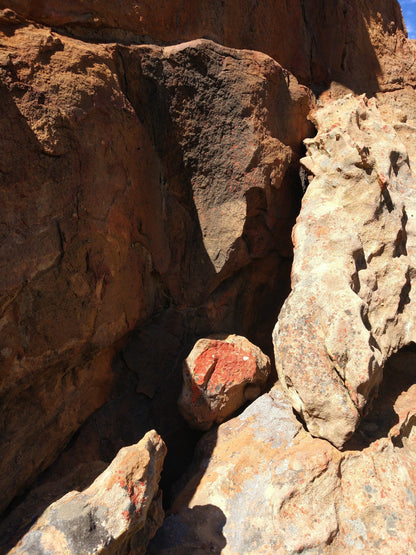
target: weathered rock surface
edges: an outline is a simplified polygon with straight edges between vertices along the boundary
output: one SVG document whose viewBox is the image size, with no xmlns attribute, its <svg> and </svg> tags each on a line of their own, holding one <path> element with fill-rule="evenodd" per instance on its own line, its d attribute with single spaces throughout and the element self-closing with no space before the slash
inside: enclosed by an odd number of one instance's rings
<svg viewBox="0 0 416 555">
<path fill-rule="evenodd" d="M 59 37 L 46 29 L 16 26 L 3 21 L 1 40 L 1 198 L 1 370 L 0 385 L 1 409 L 0 430 L 2 455 L 0 481 L 4 496 L 0 503 L 2 510 L 22 487 L 53 460 L 82 422 L 108 398 L 113 379 L 111 361 L 115 354 L 114 343 L 150 314 L 155 302 L 155 287 L 149 255 L 140 245 L 137 221 L 149 191 L 135 185 L 143 181 L 158 182 L 159 174 L 151 145 L 119 86 L 116 66 L 106 48 L 89 45 Z"/>
<path fill-rule="evenodd" d="M 207 430 L 215 423 L 219 424 L 228 418 L 247 402 L 255 399 L 260 396 L 270 373 L 270 362 L 268 357 L 262 353 L 260 349 L 243 337 L 235 335 L 214 337 L 199 339 L 184 362 L 183 367 L 183 376 L 184 382 L 182 392 L 178 402 L 181 412 L 191 427 L 203 430 Z"/>
<path fill-rule="evenodd" d="M 54 0 L 35 2 L 31 0 L 0 0 L 0 7 L 13 9 L 22 16 L 53 27 L 58 27 L 80 38 L 147 43 L 172 44 L 205 37 L 234 48 L 247 48 L 264 52 L 290 70 L 305 84 L 318 84 L 325 87 L 333 80 L 358 92 L 374 92 L 380 88 L 399 88 L 409 77 L 415 84 L 414 48 L 406 39 L 404 26 L 399 4 L 396 0 L 333 0 L 329 2 L 322 0 L 264 0 L 255 4 L 250 0 L 170 0 L 118 1 L 76 0 L 70 3 Z M 405 78 L 405 72 L 409 68 L 410 74 Z"/>
<path fill-rule="evenodd" d="M 165 48 L 149 47 L 118 47 L 128 85 L 126 93 L 140 120 L 146 123 L 162 161 L 165 180 L 169 183 L 168 198 L 173 207 L 164 213 L 165 228 L 175 230 L 176 243 L 169 241 L 169 257 L 161 254 L 156 267 L 165 277 L 177 303 L 200 303 L 227 277 L 254 259 L 262 258 L 274 248 L 287 255 L 291 251 L 286 232 L 288 221 L 285 211 L 290 208 L 291 194 L 284 180 L 300 149 L 300 139 L 312 131 L 306 117 L 313 103 L 310 91 L 299 85 L 289 73 L 267 56 L 257 52 L 234 51 L 205 40 L 199 40 Z M 179 213 L 186 223 L 179 227 L 176 221 Z"/>
<path fill-rule="evenodd" d="M 283 393 L 276 387 L 258 399 L 239 416 L 211 431 L 201 440 L 189 481 L 177 499 L 170 514 L 149 546 L 148 554 L 184 555 L 188 553 L 256 554 L 289 553 L 359 553 L 414 553 L 416 530 L 414 515 L 416 504 L 416 448 L 413 435 L 409 434 L 400 448 L 385 437 L 391 424 L 390 411 L 397 418 L 389 396 L 400 391 L 397 387 L 397 372 L 403 370 L 402 361 L 396 360 L 388 385 L 381 398 L 376 418 L 366 424 L 373 435 L 371 442 L 357 444 L 353 450 L 341 452 L 326 441 L 312 437 L 302 429 Z M 414 379 L 414 369 L 412 369 L 399 399 L 410 395 L 414 402 L 414 388 L 407 389 Z M 407 365 L 415 365 L 415 359 L 413 355 Z"/>
<path fill-rule="evenodd" d="M 86 418 L 112 396 L 111 407 L 92 420 L 73 446 L 80 454 L 85 438 L 94 438 L 87 456 L 93 461 L 97 450 L 109 453 L 143 428 L 154 428 L 153 419 L 171 419 L 173 433 L 181 435 L 176 406 L 180 380 L 173 362 L 196 338 L 220 331 L 244 334 L 263 347 L 269 340 L 269 329 L 289 289 L 288 278 L 292 249 L 289 236 L 299 196 L 298 160 L 301 140 L 312 133 L 306 116 L 313 104 L 312 95 L 268 53 L 318 93 L 331 86 L 321 99 L 342 96 L 346 89 L 376 93 L 385 119 L 395 103 L 394 132 L 384 129 L 377 116 L 369 122 L 388 138 L 404 144 L 389 150 L 392 188 L 398 187 L 406 169 L 395 155 L 405 145 L 411 160 L 416 145 L 414 123 L 415 47 L 406 38 L 398 3 L 394 0 L 304 0 L 147 2 L 57 1 L 0 0 L 0 197 L 0 453 L 0 511 L 55 458 Z M 384 251 L 363 259 L 375 276 L 369 278 L 359 256 L 346 281 L 335 275 L 333 296 L 352 304 L 352 314 L 332 325 L 331 296 L 321 295 L 331 329 L 323 340 L 330 350 L 330 373 L 318 372 L 315 381 L 333 399 L 310 410 L 323 411 L 323 428 L 318 423 L 318 412 L 305 417 L 311 430 L 341 445 L 354 428 L 377 389 L 386 357 L 413 337 L 401 332 L 411 305 L 413 272 L 410 262 L 405 284 L 402 277 L 412 245 L 410 195 L 401 205 L 381 178 L 379 208 L 364 207 L 380 227 L 369 225 L 365 245 L 385 234 Z M 376 139 L 370 144 L 358 142 L 361 168 L 368 183 L 369 206 L 375 197 L 375 175 L 383 173 L 383 140 Z M 401 396 L 398 421 L 390 433 L 394 447 L 413 441 L 413 396 Z M 128 376 L 122 393 L 115 387 L 111 361 L 132 329 L 136 332 L 116 363 Z M 127 432 L 111 436 L 108 428 L 94 433 L 95 425 L 114 419 L 115 411 L 124 412 Z M 355 323 L 358 338 L 345 353 L 338 350 L 337 329 Z M 388 316 L 372 288 L 375 281 L 383 299 L 391 285 L 384 272 L 394 277 Z M 213 505 L 208 508 L 214 528 L 224 524 L 224 514 Z M 201 39 L 201 35 L 232 47 L 247 47 L 266 52 L 239 51 Z M 341 368 L 355 348 L 345 375 L 338 379 L 332 370 Z M 367 367 L 361 375 L 352 368 L 353 362 Z M 375 163 L 366 156 L 369 145 L 375 151 Z M 193 509 L 195 516 L 203 521 L 205 509 Z M 397 267 L 385 262 L 392 251 Z M 305 382 L 303 395 L 315 394 Z M 326 537 L 333 537 L 331 516 Z M 353 292 L 344 288 L 352 276 Z M 322 346 L 312 330 L 312 343 Z M 293 390 L 290 375 L 283 383 Z M 360 133 L 366 135 L 365 123 L 360 122 Z M 167 350 L 162 342 L 172 337 Z M 62 458 L 71 460 L 71 450 Z"/>
<path fill-rule="evenodd" d="M 355 429 L 369 402 L 376 394 L 383 375 L 383 364 L 391 354 L 416 339 L 413 294 L 416 272 L 416 205 L 415 201 L 416 183 L 405 146 L 392 125 L 383 120 L 374 101 L 350 96 L 336 102 L 329 102 L 315 113 L 318 130 L 316 138 L 307 141 L 308 156 L 301 160 L 314 177 L 303 199 L 302 208 L 293 233 L 295 255 L 292 273 L 292 292 L 281 311 L 274 333 L 276 365 L 281 382 L 294 408 L 303 418 L 312 434 L 324 438 L 341 447 Z"/>
<path fill-rule="evenodd" d="M 47 553 L 60 555 L 66 553 L 83 555 L 87 553 L 127 553 L 144 554 L 148 543 L 162 522 L 164 514 L 161 503 L 161 495 L 158 486 L 166 450 L 164 443 L 156 431 L 151 431 L 136 445 L 123 448 L 108 468 L 83 492 L 72 491 L 48 508 L 21 541 L 10 553 L 21 554 Z"/>
<path fill-rule="evenodd" d="M 90 486 L 97 476 L 106 470 L 109 464 L 96 459 L 78 464 L 75 459 L 66 471 L 62 472 L 46 483 L 33 485 L 27 495 L 8 512 L 0 522 L 0 551 L 2 555 L 9 552 L 18 542 L 51 504 L 73 490 L 81 491 Z"/>
<path fill-rule="evenodd" d="M 291 255 L 290 230 L 297 204 L 290 175 L 296 165 L 301 141 L 312 129 L 306 117 L 311 105 L 311 93 L 265 54 L 230 50 L 204 40 L 176 47 L 99 45 L 78 41 L 41 27 L 27 24 L 5 9 L 1 16 L 0 54 L 1 90 L 1 257 L 1 441 L 1 509 L 54 458 L 88 416 L 108 399 L 114 379 L 110 364 L 125 335 L 168 303 L 187 313 L 186 326 L 231 330 L 237 320 L 248 336 L 262 316 L 252 310 L 256 292 L 261 291 L 260 305 L 279 307 L 286 293 L 285 279 Z"/>
</svg>

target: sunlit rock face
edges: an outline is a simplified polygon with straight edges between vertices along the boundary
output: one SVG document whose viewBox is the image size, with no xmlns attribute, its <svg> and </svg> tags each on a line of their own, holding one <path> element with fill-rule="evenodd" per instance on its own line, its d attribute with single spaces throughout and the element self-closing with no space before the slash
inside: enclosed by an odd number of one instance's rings
<svg viewBox="0 0 416 555">
<path fill-rule="evenodd" d="M 280 380 L 296 411 L 301 414 L 311 434 L 325 438 L 341 448 L 355 429 L 369 402 L 375 397 L 383 375 L 383 364 L 392 353 L 415 340 L 414 300 L 415 254 L 416 181 L 411 169 L 407 150 L 393 126 L 382 118 L 374 101 L 350 96 L 335 102 L 329 102 L 315 113 L 318 135 L 307 142 L 308 156 L 301 161 L 314 176 L 303 199 L 301 212 L 293 232 L 295 256 L 292 272 L 292 292 L 281 311 L 274 335 L 276 362 Z"/>
<path fill-rule="evenodd" d="M 327 441 L 310 436 L 295 417 L 286 397 L 278 386 L 255 401 L 242 414 L 207 433 L 198 446 L 193 465 L 187 474 L 187 480 L 162 526 L 148 547 L 148 554 L 221 553 L 231 555 L 243 553 L 268 554 L 295 554 L 301 551 L 328 554 L 336 552 L 410 552 L 414 551 L 416 494 L 415 462 L 416 458 L 415 431 L 416 398 L 414 385 L 416 352 L 403 350 L 389 360 L 379 398 L 346 450 L 340 451 Z"/>
<path fill-rule="evenodd" d="M 407 40 L 399 3 L 395 0 L 354 0 L 350 1 L 334 0 L 330 3 L 325 0 L 264 0 L 256 4 L 249 0 L 169 0 L 116 0 L 112 2 L 89 0 L 34 2 L 30 0 L 0 0 L 0 8 L 10 8 L 25 18 L 56 28 L 60 28 L 67 34 L 96 42 L 100 41 L 163 44 L 179 43 L 204 37 L 237 49 L 250 49 L 266 53 L 292 72 L 304 84 L 326 88 L 333 80 L 359 93 L 376 91 L 382 88 L 390 90 L 399 88 L 406 83 L 415 82 L 414 48 Z"/>
</svg>

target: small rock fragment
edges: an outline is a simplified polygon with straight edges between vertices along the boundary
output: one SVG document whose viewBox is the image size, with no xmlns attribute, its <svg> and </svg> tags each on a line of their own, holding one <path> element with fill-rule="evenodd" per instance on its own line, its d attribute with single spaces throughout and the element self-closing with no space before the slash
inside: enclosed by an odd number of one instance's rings
<svg viewBox="0 0 416 555">
<path fill-rule="evenodd" d="M 235 335 L 199 339 L 183 365 L 184 383 L 182 393 L 178 402 L 181 412 L 192 428 L 207 430 L 215 423 L 220 423 L 229 417 L 247 401 L 252 401 L 260 395 L 270 373 L 270 362 L 268 357 L 257 347 L 243 337 Z"/>
</svg>

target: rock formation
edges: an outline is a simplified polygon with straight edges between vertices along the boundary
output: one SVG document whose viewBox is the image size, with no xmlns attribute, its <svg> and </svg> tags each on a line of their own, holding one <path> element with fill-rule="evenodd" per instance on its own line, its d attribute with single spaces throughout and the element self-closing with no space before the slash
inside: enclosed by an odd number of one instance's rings
<svg viewBox="0 0 416 555">
<path fill-rule="evenodd" d="M 96 45 L 68 38 L 42 27 L 26 24 L 5 9 L 3 16 L 1 72 L 2 148 L 0 152 L 2 176 L 2 256 L 9 270 L 2 273 L 2 345 L 1 394 L 2 508 L 43 469 L 51 463 L 83 421 L 108 398 L 115 378 L 110 366 L 119 342 L 128 332 L 170 303 L 217 327 L 234 327 L 237 299 L 244 332 L 253 327 L 253 293 L 260 288 L 276 296 L 277 308 L 286 290 L 266 273 L 286 271 L 291 251 L 289 235 L 294 215 L 296 196 L 288 176 L 299 156 L 300 142 L 312 129 L 305 118 L 312 104 L 311 93 L 268 56 L 258 53 L 238 52 L 202 40 L 176 47 Z M 239 294 L 243 285 L 253 292 Z"/>
<path fill-rule="evenodd" d="M 147 544 L 163 521 L 163 511 L 161 503 L 161 494 L 158 487 L 166 448 L 160 436 L 152 430 L 136 445 L 123 448 L 107 469 L 83 492 L 70 492 L 61 499 L 50 506 L 32 528 L 10 553 L 25 555 L 47 553 L 60 555 L 64 553 L 77 554 L 94 553 L 129 553 L 144 554 Z"/>
<path fill-rule="evenodd" d="M 256 399 L 262 392 L 270 373 L 270 362 L 268 357 L 262 353 L 260 349 L 241 336 L 231 335 L 200 339 L 195 345 L 183 364 L 183 389 L 178 402 L 181 412 L 191 427 L 207 431 L 215 423 L 219 424 L 228 418 L 247 402 Z"/>
<path fill-rule="evenodd" d="M 310 432 L 341 447 L 354 431 L 370 400 L 376 396 L 387 358 L 402 347 L 416 341 L 413 293 L 416 273 L 415 226 L 416 206 L 415 202 L 416 182 L 411 170 L 407 150 L 392 125 L 383 120 L 374 101 L 349 96 L 334 102 L 329 102 L 315 113 L 318 133 L 314 139 L 307 140 L 308 156 L 301 161 L 314 176 L 303 199 L 301 212 L 293 233 L 295 252 L 292 274 L 292 292 L 281 311 L 274 335 L 276 365 L 280 380 L 294 407 L 305 421 Z"/>
<path fill-rule="evenodd" d="M 42 512 L 39 506 L 19 519 L 39 499 L 55 502 L 65 484 L 85 483 L 126 444 L 133 444 L 148 431 L 156 428 L 169 446 L 164 475 L 167 504 L 184 487 L 151 550 L 158 552 L 276 552 L 356 550 L 411 552 L 416 542 L 412 517 L 416 493 L 414 469 L 414 238 L 413 166 L 416 154 L 415 45 L 408 39 L 397 0 L 265 0 L 105 1 L 97 0 L 50 1 L 0 0 L 0 261 L 0 485 L 2 493 L 0 511 L 8 510 L 0 529 L 0 550 L 15 543 L 13 534 Z M 273 327 L 285 298 L 274 336 L 279 385 L 258 399 L 237 418 L 211 431 L 201 443 L 191 470 L 173 487 L 197 440 L 179 414 L 176 401 L 181 389 L 181 364 L 197 339 L 219 333 L 244 335 L 271 356 Z M 300 207 L 302 189 L 306 191 L 294 234 L 295 257 L 290 298 L 291 231 Z M 61 502 L 50 505 L 37 527 L 51 526 Z M 143 550 L 160 517 L 139 545 L 124 543 L 119 552 Z M 95 491 L 93 486 L 85 492 L 68 494 L 67 503 L 77 503 Z M 19 506 L 16 498 L 37 479 L 36 487 Z M 23 541 L 38 542 L 34 530 Z M 73 541 L 61 530 L 62 542 Z M 74 476 L 74 466 L 86 475 Z"/>
<path fill-rule="evenodd" d="M 402 424 L 400 433 L 390 426 L 404 410 L 407 422 L 415 421 L 416 402 L 414 383 L 415 353 L 401 353 L 391 360 L 382 398 L 374 408 L 376 416 L 364 423 L 353 449 L 341 452 L 326 441 L 312 437 L 301 426 L 279 386 L 259 398 L 239 416 L 210 431 L 199 444 L 187 483 L 148 549 L 149 554 L 181 555 L 186 553 L 257 554 L 310 552 L 315 553 L 410 553 L 414 551 L 416 532 L 414 516 L 416 505 L 416 489 L 414 432 Z"/>
<path fill-rule="evenodd" d="M 325 0 L 264 0 L 255 4 L 250 0 L 172 0 L 168 2 L 161 0 L 118 0 L 110 3 L 92 0 L 75 0 L 69 4 L 54 0 L 44 2 L 25 0 L 0 0 L 0 8 L 10 8 L 22 17 L 53 27 L 78 38 L 99 41 L 169 44 L 204 38 L 238 49 L 252 49 L 266 53 L 297 76 L 303 84 L 325 87 L 333 80 L 358 92 L 375 92 L 381 88 L 390 90 L 415 82 L 416 77 L 413 62 L 414 47 L 406 39 L 403 21 L 398 2 L 389 0 L 333 0 L 329 3 Z"/>
</svg>

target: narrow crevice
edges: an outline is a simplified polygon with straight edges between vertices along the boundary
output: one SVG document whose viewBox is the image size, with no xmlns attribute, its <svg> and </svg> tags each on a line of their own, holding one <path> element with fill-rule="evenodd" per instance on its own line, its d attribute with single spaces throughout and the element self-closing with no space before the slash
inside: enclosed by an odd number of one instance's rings
<svg viewBox="0 0 416 555">
<path fill-rule="evenodd" d="M 411 387 L 416 383 L 416 347 L 413 343 L 401 349 L 387 360 L 383 369 L 383 378 L 373 402 L 367 407 L 367 412 L 353 436 L 345 446 L 345 450 L 363 450 L 379 439 L 389 437 L 395 446 L 402 446 L 404 438 L 412 434 L 413 425 L 416 421 L 415 415 L 409 414 L 408 418 L 401 423 L 402 406 L 407 407 L 415 406 L 416 396 L 416 389 Z"/>
<path fill-rule="evenodd" d="M 362 247 L 352 253 L 355 266 L 355 272 L 352 274 L 351 279 L 352 280 L 351 287 L 354 293 L 358 294 L 360 290 L 361 286 L 359 276 L 359 272 L 366 269 L 367 265 L 364 251 Z"/>
<path fill-rule="evenodd" d="M 403 211 L 401 221 L 401 228 L 398 232 L 397 236 L 395 240 L 394 247 L 393 257 L 407 256 L 407 232 L 406 227 L 408 219 L 407 214 L 403 207 Z"/>
<path fill-rule="evenodd" d="M 409 296 L 411 289 L 411 282 L 409 272 L 408 270 L 406 273 L 406 281 L 400 293 L 400 297 L 399 304 L 397 310 L 397 314 L 402 314 L 406 305 L 410 304 L 410 296 Z"/>
</svg>

